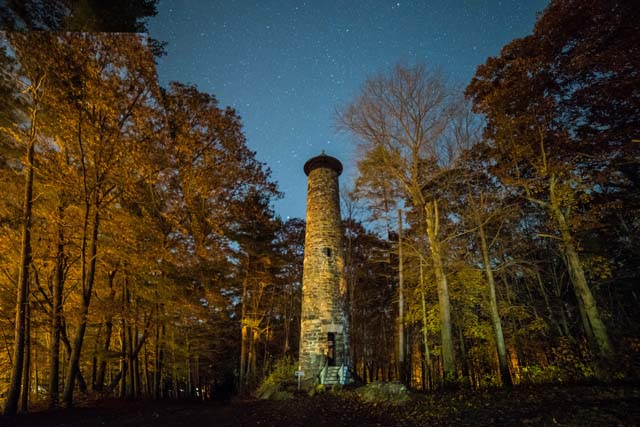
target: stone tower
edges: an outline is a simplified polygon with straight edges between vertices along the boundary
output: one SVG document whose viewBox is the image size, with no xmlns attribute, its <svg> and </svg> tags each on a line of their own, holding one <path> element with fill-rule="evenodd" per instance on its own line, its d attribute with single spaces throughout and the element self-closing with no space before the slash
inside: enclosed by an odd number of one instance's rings
<svg viewBox="0 0 640 427">
<path fill-rule="evenodd" d="M 300 361 L 300 369 L 305 372 L 304 379 L 307 386 L 319 383 L 331 384 L 345 379 L 343 374 L 349 364 L 348 342 L 345 306 L 346 285 L 343 273 L 343 252 L 338 180 L 343 168 L 339 160 L 323 153 L 319 156 L 312 158 L 305 163 L 304 171 L 308 178 L 308 185 L 301 318 Z"/>
</svg>

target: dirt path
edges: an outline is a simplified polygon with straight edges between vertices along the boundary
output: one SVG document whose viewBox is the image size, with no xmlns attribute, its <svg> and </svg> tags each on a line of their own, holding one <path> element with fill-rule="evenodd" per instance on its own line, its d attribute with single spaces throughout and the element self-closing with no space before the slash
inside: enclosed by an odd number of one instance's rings
<svg viewBox="0 0 640 427">
<path fill-rule="evenodd" d="M 328 394 L 310 398 L 306 396 L 284 401 L 236 400 L 229 405 L 210 403 L 162 401 L 106 401 L 92 402 L 90 406 L 68 410 L 36 412 L 11 418 L 0 416 L 0 426 L 20 427 L 25 426 L 184 426 L 290 426 L 294 427 L 347 426 L 519 426 L 631 426 L 640 425 L 640 386 L 593 386 L 559 387 L 546 386 L 503 390 L 463 391 L 412 396 L 411 402 L 401 407 L 391 407 L 380 404 L 365 404 L 358 400 L 353 392 L 343 392 L 336 395 Z"/>
</svg>

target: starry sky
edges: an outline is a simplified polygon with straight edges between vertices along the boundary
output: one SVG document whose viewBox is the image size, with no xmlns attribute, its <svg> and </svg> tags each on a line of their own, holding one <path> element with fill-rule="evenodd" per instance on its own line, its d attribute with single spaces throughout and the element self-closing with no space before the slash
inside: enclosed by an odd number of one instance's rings
<svg viewBox="0 0 640 427">
<path fill-rule="evenodd" d="M 355 147 L 351 136 L 337 132 L 335 128 L 335 110 L 353 99 L 368 76 L 389 70 L 398 62 L 410 64 L 420 61 L 444 69 L 453 84 L 466 85 L 479 65 L 512 39 L 530 34 L 537 14 L 546 6 L 548 0 L 433 0 L 411 1 L 353 0 L 159 0 L 158 15 L 147 22 L 152 37 L 168 42 L 167 55 L 159 60 L 158 72 L 162 85 L 174 80 L 195 84 L 202 91 L 216 95 L 221 107 L 232 106 L 242 118 L 249 148 L 257 152 L 257 158 L 268 165 L 285 196 L 273 206 L 280 217 L 305 217 L 306 195 L 306 177 L 303 171 L 303 162 L 323 151 L 340 159 L 345 166 L 340 186 L 348 186 L 356 176 Z"/>
</svg>

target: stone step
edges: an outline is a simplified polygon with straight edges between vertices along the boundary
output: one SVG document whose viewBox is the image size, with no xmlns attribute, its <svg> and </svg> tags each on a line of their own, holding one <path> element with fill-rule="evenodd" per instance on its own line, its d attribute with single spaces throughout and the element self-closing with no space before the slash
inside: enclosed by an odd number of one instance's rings
<svg viewBox="0 0 640 427">
<path fill-rule="evenodd" d="M 339 384 L 339 377 L 340 367 L 338 366 L 328 366 L 326 369 L 324 384 L 327 385 Z"/>
</svg>

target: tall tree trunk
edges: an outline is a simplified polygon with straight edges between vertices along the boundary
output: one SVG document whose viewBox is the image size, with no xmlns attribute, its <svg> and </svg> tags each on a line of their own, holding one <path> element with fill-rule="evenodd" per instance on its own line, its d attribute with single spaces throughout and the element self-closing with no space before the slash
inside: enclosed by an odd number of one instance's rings
<svg viewBox="0 0 640 427">
<path fill-rule="evenodd" d="M 186 389 L 187 397 L 191 399 L 192 393 L 192 381 L 191 358 L 191 353 L 190 342 L 188 332 L 186 338 L 186 361 L 185 359 L 187 374 L 187 384 Z"/>
<path fill-rule="evenodd" d="M 245 385 L 247 391 L 253 383 L 257 375 L 257 365 L 256 361 L 257 353 L 257 331 L 252 327 L 248 332 L 249 335 L 248 340 L 247 363 L 247 368 L 245 372 L 246 380 Z"/>
<path fill-rule="evenodd" d="M 39 358 L 38 355 L 38 338 L 37 329 L 34 332 L 33 342 L 35 343 L 33 346 L 34 350 L 33 351 L 33 365 L 34 385 L 33 389 L 35 392 L 34 394 L 37 400 L 38 395 L 37 394 L 41 387 L 40 382 L 40 366 L 38 363 Z"/>
<path fill-rule="evenodd" d="M 595 336 L 584 307 L 584 305 L 580 299 L 580 296 L 574 288 L 574 293 L 576 297 L 578 310 L 584 334 L 590 344 L 594 346 L 595 340 Z"/>
<path fill-rule="evenodd" d="M 98 358 L 100 351 L 101 345 L 102 329 L 102 325 L 100 325 L 96 334 L 94 342 L 94 347 L 93 354 L 91 360 L 91 384 L 92 390 L 96 390 L 96 386 L 98 363 Z"/>
<path fill-rule="evenodd" d="M 80 370 L 78 369 L 76 377 L 76 379 L 78 386 L 79 390 L 82 394 L 87 395 L 88 391 L 88 389 L 87 384 Z"/>
<path fill-rule="evenodd" d="M 63 404 L 67 407 L 71 407 L 73 403 L 73 394 L 76 378 L 79 372 L 79 365 L 82 348 L 88 320 L 88 315 L 95 276 L 97 249 L 97 244 L 99 225 L 99 215 L 97 203 L 96 203 L 89 246 L 89 257 L 87 273 L 82 275 L 83 291 L 80 315 L 80 319 L 69 360 L 68 368 L 63 397 Z M 84 247 L 81 253 L 83 269 L 87 263 Z M 85 214 L 85 231 L 88 219 L 89 207 L 87 202 Z M 83 237 L 83 246 L 87 238 Z"/>
<path fill-rule="evenodd" d="M 468 379 L 470 385 L 471 383 L 469 363 L 467 356 L 465 338 L 464 339 L 463 329 L 463 325 L 458 325 L 457 329 L 458 331 L 458 337 L 460 345 L 460 350 L 462 361 L 462 377 Z"/>
<path fill-rule="evenodd" d="M 403 263 L 402 238 L 402 211 L 400 208 L 398 211 L 398 289 L 399 296 L 398 303 L 398 316 L 397 320 L 398 340 L 398 371 L 400 383 L 407 385 L 407 371 L 405 363 L 405 336 L 404 313 L 404 280 Z"/>
<path fill-rule="evenodd" d="M 19 274 L 16 303 L 16 318 L 15 323 L 13 363 L 10 383 L 4 409 L 4 415 L 16 415 L 21 389 L 22 374 L 24 361 L 24 350 L 26 338 L 26 321 L 27 299 L 29 284 L 29 268 L 31 261 L 31 232 L 33 199 L 34 159 L 37 123 L 37 106 L 33 106 L 30 119 L 31 121 L 24 167 L 26 171 L 23 201 L 20 260 Z"/>
<path fill-rule="evenodd" d="M 145 342 L 143 350 L 144 352 L 144 363 L 143 367 L 144 383 L 144 397 L 149 399 L 152 395 L 150 376 L 149 369 L 149 357 L 147 349 L 147 343 Z"/>
<path fill-rule="evenodd" d="M 490 310 L 490 315 L 495 336 L 498 355 L 500 376 L 503 385 L 508 386 L 512 386 L 512 381 L 509 369 L 501 321 L 499 314 L 495 286 L 495 282 L 490 262 L 489 252 L 484 227 L 479 217 L 476 214 L 476 219 L 478 227 L 485 273 L 489 290 Z"/>
<path fill-rule="evenodd" d="M 290 295 L 289 286 L 292 286 L 288 284 L 285 290 L 285 295 L 283 305 L 283 333 L 284 337 L 283 350 L 282 356 L 286 358 L 289 354 L 289 339 L 291 319 L 292 312 L 288 309 L 291 306 L 290 301 Z M 288 282 L 291 283 L 291 281 Z"/>
<path fill-rule="evenodd" d="M 127 291 L 126 284 L 126 275 L 124 280 L 122 281 L 121 298 L 121 322 L 120 339 L 121 343 L 120 354 L 120 366 L 121 376 L 120 381 L 119 396 L 121 399 L 126 397 L 126 381 L 128 364 L 127 363 L 127 341 L 126 332 L 127 328 L 126 315 Z"/>
<path fill-rule="evenodd" d="M 111 339 L 113 332 L 113 315 L 110 310 L 105 317 L 105 331 L 104 338 L 102 342 L 102 346 L 99 350 L 99 360 L 95 382 L 93 386 L 94 391 L 103 391 L 107 364 L 107 360 Z M 110 290 L 108 300 L 112 306 L 115 302 L 115 298 L 116 290 L 114 286 L 114 281 L 117 270 L 115 269 L 108 272 L 108 285 Z"/>
<path fill-rule="evenodd" d="M 425 293 L 424 291 L 421 292 L 422 306 L 422 320 L 423 326 L 422 330 L 423 334 L 423 343 L 425 359 L 426 366 L 426 370 L 425 381 L 427 385 L 427 388 L 431 389 L 431 367 L 432 363 L 430 355 L 429 345 L 428 341 L 427 320 L 426 308 Z M 420 268 L 420 272 L 421 288 L 424 289 L 422 284 L 423 278 L 423 268 L 421 262 Z"/>
<path fill-rule="evenodd" d="M 178 388 L 177 369 L 177 361 L 176 354 L 177 348 L 176 344 L 175 339 L 174 329 L 172 328 L 171 332 L 172 350 L 172 380 L 173 398 L 176 399 L 178 398 L 178 394 L 179 386 Z"/>
<path fill-rule="evenodd" d="M 447 279 L 444 270 L 442 258 L 441 248 L 438 235 L 439 231 L 439 218 L 438 205 L 437 201 L 432 201 L 425 204 L 427 232 L 429 238 L 431 255 L 437 287 L 441 328 L 442 360 L 443 360 L 444 378 L 445 384 L 454 383 L 456 379 L 455 361 L 455 357 L 453 340 L 450 302 Z"/>
<path fill-rule="evenodd" d="M 95 391 L 96 389 L 97 372 L 98 362 L 99 340 L 99 337 L 100 336 L 96 337 L 96 342 L 94 352 L 94 354 L 92 358 L 91 381 L 92 386 L 92 390 Z"/>
<path fill-rule="evenodd" d="M 62 201 L 58 204 L 57 227 L 57 236 L 54 280 L 52 292 L 51 337 L 51 344 L 49 356 L 48 404 L 49 408 L 54 408 L 58 406 L 59 400 L 60 354 L 60 345 L 61 323 L 64 283 L 65 256 L 64 249 L 64 229 L 63 225 L 64 213 L 64 205 Z"/>
<path fill-rule="evenodd" d="M 134 355 L 134 342 L 133 329 L 130 322 L 129 322 L 126 329 L 128 338 L 126 347 L 127 351 L 127 362 L 129 378 L 129 388 L 127 394 L 128 398 L 135 398 L 137 391 L 135 387 L 135 378 Z"/>
<path fill-rule="evenodd" d="M 246 277 L 243 282 L 242 300 L 241 319 L 241 351 L 240 358 L 239 381 L 239 393 L 243 395 L 246 390 L 246 380 L 247 372 L 246 374 L 247 362 L 247 350 L 249 338 L 249 333 L 246 316 L 246 311 L 248 291 L 248 277 Z"/>
<path fill-rule="evenodd" d="M 21 395 L 20 408 L 21 412 L 28 412 L 31 377 L 31 317 L 30 319 L 31 311 L 30 307 L 27 302 L 26 310 L 25 333 L 25 350 L 22 385 L 23 384 Z"/>
<path fill-rule="evenodd" d="M 138 358 L 139 351 L 135 351 L 132 355 L 132 361 L 133 381 L 134 397 L 137 398 L 141 397 L 142 390 L 141 385 L 141 381 L 139 361 L 139 356 Z M 137 341 L 139 334 L 139 330 L 137 324 L 134 328 L 134 336 Z M 140 343 L 136 342 L 136 349 L 139 344 Z"/>
<path fill-rule="evenodd" d="M 607 330 L 602 320 L 593 295 L 588 285 L 580 258 L 575 247 L 574 241 L 564 215 L 559 207 L 552 203 L 550 207 L 555 220 L 559 226 L 561 234 L 563 246 L 563 250 L 572 283 L 577 297 L 577 301 L 585 315 L 592 332 L 593 339 L 592 343 L 604 359 L 612 359 L 614 352 L 613 347 L 610 341 Z"/>
<path fill-rule="evenodd" d="M 127 357 L 126 346 L 127 342 L 126 337 L 126 323 L 123 312 L 123 317 L 121 320 L 121 324 L 120 339 L 121 343 L 120 354 L 120 370 L 119 397 L 122 399 L 126 397 L 126 385 L 127 363 Z"/>
<path fill-rule="evenodd" d="M 549 300 L 548 293 L 544 286 L 542 278 L 537 268 L 534 271 L 538 285 L 540 289 L 540 292 L 543 297 L 548 314 L 548 317 L 551 323 L 555 325 L 559 335 L 569 336 L 558 321 L 556 320 L 556 316 L 552 308 Z"/>
<path fill-rule="evenodd" d="M 133 352 L 134 340 L 131 323 L 132 321 L 130 317 L 125 323 L 125 317 L 132 316 L 131 309 L 131 298 L 128 281 L 129 279 L 127 270 L 125 265 L 123 287 L 122 291 L 123 295 L 122 316 L 123 314 L 123 336 L 125 339 L 122 352 L 126 359 L 125 365 L 128 375 L 129 386 L 125 394 L 128 398 L 133 398 L 135 393 L 134 386 Z M 123 372 L 123 380 L 127 375 Z"/>
<path fill-rule="evenodd" d="M 156 330 L 154 348 L 155 352 L 153 398 L 158 399 L 164 397 L 162 379 L 164 348 L 161 341 L 161 331 L 163 339 L 165 329 L 164 324 L 159 325 L 160 321 L 157 314 L 160 308 L 156 308 Z"/>
</svg>

